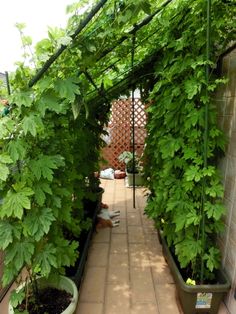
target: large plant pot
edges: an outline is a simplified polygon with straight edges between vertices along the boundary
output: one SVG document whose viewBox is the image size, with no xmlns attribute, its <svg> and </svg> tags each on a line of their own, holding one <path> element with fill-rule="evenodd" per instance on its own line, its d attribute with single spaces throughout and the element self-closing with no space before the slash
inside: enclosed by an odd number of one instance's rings
<svg viewBox="0 0 236 314">
<path fill-rule="evenodd" d="M 139 173 L 135 173 L 134 175 L 135 179 L 134 177 L 134 183 L 133 180 L 133 173 L 127 173 L 127 180 L 128 186 L 133 186 L 133 182 L 135 185 L 136 186 L 142 186 L 144 182 L 143 175 L 144 174 Z"/>
<path fill-rule="evenodd" d="M 78 290 L 74 282 L 70 279 L 64 276 L 59 276 L 58 280 L 54 281 L 48 281 L 50 280 L 44 278 L 40 278 L 38 279 L 39 287 L 40 288 L 52 287 L 57 289 L 64 290 L 71 294 L 72 294 L 73 297 L 70 304 L 69 305 L 61 314 L 73 314 L 75 313 L 78 301 Z M 10 303 L 9 306 L 8 314 L 14 314 L 14 310 Z M 18 289 L 22 289 L 24 285 L 23 283 Z"/>
<path fill-rule="evenodd" d="M 66 268 L 66 275 L 72 279 L 74 281 L 78 288 L 79 288 L 82 281 L 85 266 L 88 254 L 89 247 L 95 227 L 96 223 L 96 218 L 99 211 L 101 207 L 102 195 L 104 193 L 104 189 L 100 188 L 98 192 L 97 192 L 95 196 L 95 200 L 91 201 L 90 200 L 86 200 L 84 204 L 85 207 L 84 210 L 87 219 L 88 217 L 92 219 L 92 223 L 91 227 L 88 231 L 84 230 L 82 232 L 80 236 L 80 238 L 76 239 L 79 243 L 79 257 L 75 264 L 75 266 Z"/>
<path fill-rule="evenodd" d="M 217 277 L 217 284 L 189 285 L 185 283 L 179 270 L 170 251 L 168 247 L 165 239 L 161 233 L 160 234 L 163 251 L 163 254 L 166 259 L 174 278 L 181 305 L 183 309 L 184 314 L 196 314 L 200 313 L 205 314 L 218 314 L 220 304 L 223 298 L 230 289 L 230 284 L 226 276 L 222 270 L 219 271 Z"/>
</svg>

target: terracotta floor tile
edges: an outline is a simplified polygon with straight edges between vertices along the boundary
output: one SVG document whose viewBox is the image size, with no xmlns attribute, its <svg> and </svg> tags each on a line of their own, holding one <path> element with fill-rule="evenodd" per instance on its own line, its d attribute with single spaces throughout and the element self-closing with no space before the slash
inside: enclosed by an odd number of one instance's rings
<svg viewBox="0 0 236 314">
<path fill-rule="evenodd" d="M 109 244 L 107 243 L 93 243 L 90 248 L 89 251 L 88 259 L 87 264 L 89 266 L 106 266 L 108 263 L 108 256 Z"/>
<path fill-rule="evenodd" d="M 79 301 L 88 303 L 91 302 L 96 302 L 100 303 L 104 301 L 105 285 L 106 268 L 104 267 L 88 267 L 86 271 L 85 277 L 82 286 Z"/>
<path fill-rule="evenodd" d="M 95 243 L 101 243 L 99 242 L 104 243 L 109 243 L 110 241 L 110 235 L 111 231 L 110 228 L 102 228 L 104 229 L 99 229 L 98 231 L 94 233 L 93 238 L 92 242 L 93 241 Z"/>
<path fill-rule="evenodd" d="M 159 285 L 168 284 L 172 284 L 174 283 L 174 279 L 173 279 L 172 275 L 168 266 L 164 261 L 163 263 L 159 263 L 155 264 L 152 268 L 153 279 L 155 284 Z"/>
<path fill-rule="evenodd" d="M 176 289 L 174 284 L 166 284 L 162 285 L 157 285 L 155 286 L 158 309 L 160 314 L 168 314 L 166 313 L 175 314 L 181 314 L 176 301 Z"/>
<path fill-rule="evenodd" d="M 129 225 L 133 226 L 131 225 L 140 226 L 141 224 L 141 219 L 139 211 L 135 211 L 137 212 L 129 212 L 127 216 L 127 221 L 128 225 Z"/>
<path fill-rule="evenodd" d="M 127 226 L 126 219 L 117 217 L 117 219 L 121 220 L 120 221 L 119 226 L 112 228 L 112 233 L 125 233 L 126 235 L 127 231 Z"/>
<path fill-rule="evenodd" d="M 112 234 L 111 237 L 111 245 L 124 245 L 122 244 L 126 245 L 127 243 L 127 235 L 125 234 Z"/>
<path fill-rule="evenodd" d="M 105 306 L 101 303 L 88 303 L 80 302 L 77 308 L 77 310 L 75 314 L 103 314 L 103 306 Z"/>
<path fill-rule="evenodd" d="M 151 270 L 148 268 L 135 267 L 130 269 L 131 287 L 131 292 L 132 304 L 139 303 L 156 303 L 155 292 L 152 279 Z"/>
<path fill-rule="evenodd" d="M 110 284 L 119 284 L 123 285 L 125 284 L 129 284 L 129 270 L 128 266 L 124 267 L 115 267 L 111 266 L 110 268 L 109 266 L 108 273 L 107 282 Z"/>
<path fill-rule="evenodd" d="M 117 206 L 119 207 L 115 206 L 114 210 L 120 210 L 120 218 L 126 219 L 127 215 L 127 212 L 126 207 Z"/>
<path fill-rule="evenodd" d="M 109 260 L 109 266 L 114 267 L 128 267 L 129 261 L 128 257 L 128 253 L 122 254 L 118 254 L 110 253 Z"/>
<path fill-rule="evenodd" d="M 111 243 L 110 248 L 110 253 L 113 254 L 127 254 L 128 252 L 128 245 L 127 243 L 125 244 L 126 243 L 121 244 L 123 243 L 118 244 L 114 243 Z"/>
<path fill-rule="evenodd" d="M 156 303 L 146 303 L 144 304 L 135 304 L 131 306 L 131 314 L 159 314 L 159 312 Z M 166 314 L 168 314 L 167 312 Z M 169 314 L 171 314 L 170 312 Z"/>
<path fill-rule="evenodd" d="M 145 243 L 145 239 L 143 231 L 143 228 L 140 226 L 128 226 L 128 239 L 129 243 Z"/>
<path fill-rule="evenodd" d="M 145 244 L 143 243 L 130 243 L 129 245 L 130 263 L 131 267 L 150 267 L 150 262 L 148 254 L 148 250 Z"/>
<path fill-rule="evenodd" d="M 127 213 L 135 212 L 135 214 L 138 210 L 138 209 L 133 207 L 133 202 L 132 198 L 126 201 L 127 210 Z"/>
<path fill-rule="evenodd" d="M 124 314 L 128 314 L 130 309 L 130 289 L 129 285 L 125 284 L 108 284 L 106 288 L 105 303 L 105 313 L 108 314 L 118 314 L 122 313 Z"/>
</svg>

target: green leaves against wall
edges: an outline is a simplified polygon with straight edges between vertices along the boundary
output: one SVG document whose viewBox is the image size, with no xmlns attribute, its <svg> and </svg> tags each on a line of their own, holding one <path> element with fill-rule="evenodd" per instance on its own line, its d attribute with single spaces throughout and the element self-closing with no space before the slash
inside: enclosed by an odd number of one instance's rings
<svg viewBox="0 0 236 314">
<path fill-rule="evenodd" d="M 217 167 L 217 158 L 223 154 L 225 138 L 217 125 L 217 114 L 214 102 L 214 91 L 224 80 L 218 79 L 215 71 L 218 57 L 235 37 L 235 28 L 232 23 L 233 15 L 235 16 L 235 8 L 230 8 L 221 1 L 212 1 L 211 24 L 211 60 L 206 60 L 206 1 L 193 1 L 190 7 L 186 7 L 187 1 L 175 1 L 175 9 L 162 14 L 159 20 L 164 38 L 159 39 L 166 44 L 160 54 L 160 61 L 155 64 L 155 84 L 149 96 L 150 105 L 148 109 L 148 134 L 145 153 L 146 167 L 146 174 L 150 191 L 149 201 L 146 210 L 147 215 L 154 219 L 158 228 L 162 229 L 170 246 L 174 251 L 182 268 L 188 269 L 188 275 L 199 282 L 201 258 L 203 257 L 205 266 L 204 275 L 204 280 L 212 279 L 215 270 L 220 264 L 220 252 L 217 246 L 216 236 L 224 229 L 222 218 L 225 212 L 225 208 L 223 204 L 223 189 L 220 176 Z M 204 167 L 204 152 L 205 112 L 207 102 L 209 106 L 209 127 L 207 149 L 207 157 L 208 165 Z M 179 23 L 172 23 L 171 17 L 167 23 L 167 19 L 185 8 L 188 12 Z M 201 225 L 205 216 L 205 243 L 202 242 Z M 210 68 L 210 81 L 207 85 L 205 71 L 208 64 Z"/>
</svg>

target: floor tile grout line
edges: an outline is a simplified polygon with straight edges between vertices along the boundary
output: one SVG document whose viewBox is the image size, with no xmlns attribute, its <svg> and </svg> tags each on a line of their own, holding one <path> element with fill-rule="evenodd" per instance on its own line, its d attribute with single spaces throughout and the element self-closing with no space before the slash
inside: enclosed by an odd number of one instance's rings
<svg viewBox="0 0 236 314">
<path fill-rule="evenodd" d="M 129 309 L 131 313 L 133 305 L 132 302 L 132 289 L 131 274 L 131 270 L 130 253 L 129 238 L 128 221 L 128 217 L 129 213 L 128 212 L 127 195 L 127 191 L 125 186 L 125 182 L 124 182 L 125 200 L 126 219 L 126 228 L 127 242 L 127 246 L 128 264 L 128 270 L 129 288 Z"/>
<path fill-rule="evenodd" d="M 104 285 L 105 285 L 104 289 L 103 306 L 103 311 L 102 309 L 103 314 L 107 313 L 106 312 L 106 295 L 107 293 L 108 277 L 110 265 L 110 257 L 111 245 L 111 241 L 112 233 L 110 229 L 109 236 L 109 244 L 107 260 L 107 265 L 106 269 L 105 280 Z M 113 190 L 112 205 L 114 205 L 115 201 L 115 188 L 116 190 L 115 181 L 113 184 Z M 110 204 L 108 204 L 108 207 L 110 207 Z M 105 190 L 104 193 L 106 193 Z"/>
</svg>

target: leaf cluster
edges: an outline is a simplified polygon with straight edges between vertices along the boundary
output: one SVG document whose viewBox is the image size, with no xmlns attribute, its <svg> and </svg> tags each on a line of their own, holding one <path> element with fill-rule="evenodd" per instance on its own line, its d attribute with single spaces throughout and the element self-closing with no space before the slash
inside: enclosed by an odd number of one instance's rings
<svg viewBox="0 0 236 314">
<path fill-rule="evenodd" d="M 210 60 L 206 60 L 206 1 L 195 1 L 191 7 L 186 7 L 186 1 L 176 1 L 173 10 L 166 11 L 159 19 L 163 35 L 159 40 L 165 47 L 155 65 L 155 83 L 149 94 L 150 105 L 148 109 L 148 136 L 146 141 L 145 160 L 145 173 L 148 178 L 148 187 L 151 192 L 146 211 L 148 215 L 156 221 L 157 226 L 163 230 L 168 242 L 169 246 L 173 247 L 181 267 L 187 269 L 191 269 L 191 277 L 199 282 L 201 277 L 201 263 L 204 263 L 204 281 L 212 279 L 214 272 L 220 265 L 220 252 L 217 246 L 216 236 L 223 230 L 222 218 L 225 212 L 225 208 L 223 204 L 223 188 L 220 175 L 217 168 L 217 158 L 224 152 L 225 140 L 224 135 L 217 125 L 216 113 L 216 107 L 214 103 L 214 92 L 219 85 L 225 81 L 217 77 L 214 72 L 218 58 L 233 38 L 231 31 L 232 27 L 232 10 L 220 1 L 212 2 L 211 21 L 212 26 Z M 187 13 L 177 25 L 171 17 L 185 9 Z M 207 139 L 206 145 L 207 149 L 204 158 L 204 144 L 206 133 L 206 110 L 209 111 Z M 206 67 L 210 68 L 210 78 L 208 83 L 206 77 Z"/>
</svg>

